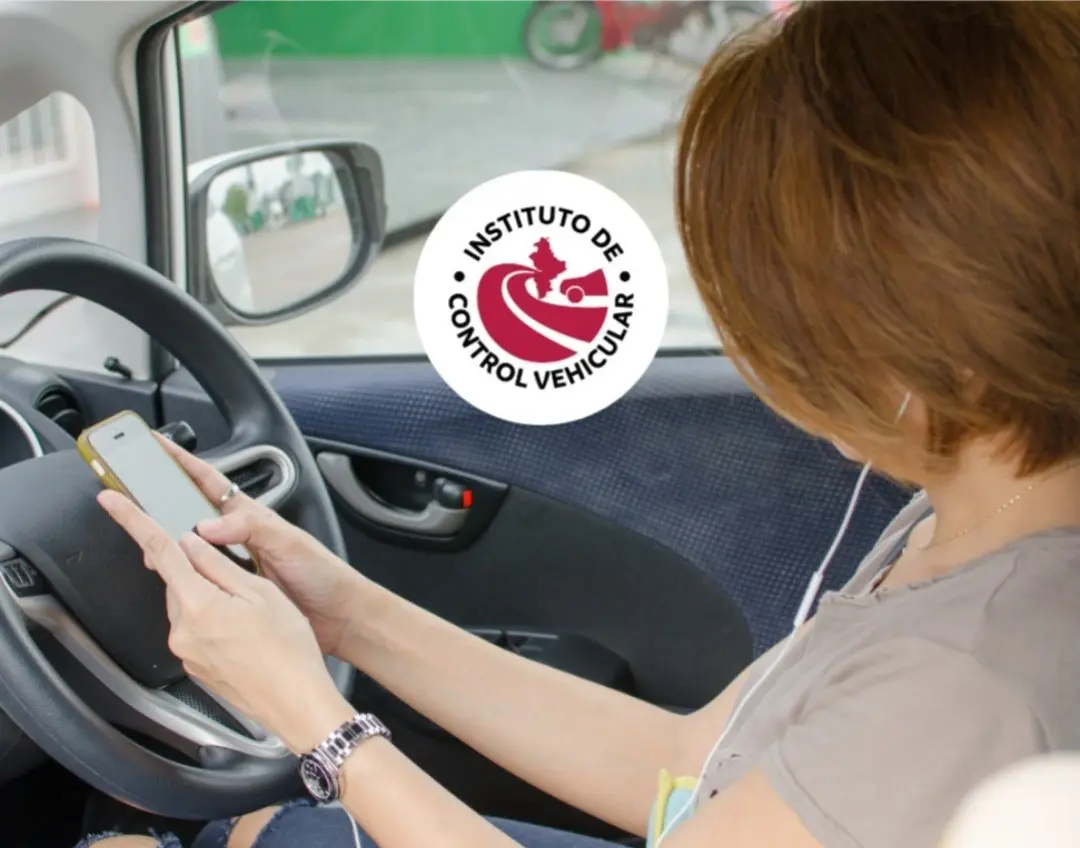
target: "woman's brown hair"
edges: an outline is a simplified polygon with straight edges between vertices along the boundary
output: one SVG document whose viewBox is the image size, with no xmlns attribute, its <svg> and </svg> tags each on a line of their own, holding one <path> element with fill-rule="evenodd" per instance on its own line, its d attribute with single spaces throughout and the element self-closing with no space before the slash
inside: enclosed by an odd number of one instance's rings
<svg viewBox="0 0 1080 848">
<path fill-rule="evenodd" d="M 1022 473 L 1033 473 L 1080 453 L 1080 8 L 1071 3 L 954 2 L 819 2 L 727 43 L 706 66 L 685 110 L 678 151 L 677 212 L 689 267 L 730 355 L 767 403 L 808 430 L 850 443 L 871 458 L 897 449 L 902 439 L 894 420 L 900 397 L 908 389 L 925 404 L 927 441 L 921 460 L 941 467 L 969 437 L 997 437 L 1019 459 Z"/>
</svg>

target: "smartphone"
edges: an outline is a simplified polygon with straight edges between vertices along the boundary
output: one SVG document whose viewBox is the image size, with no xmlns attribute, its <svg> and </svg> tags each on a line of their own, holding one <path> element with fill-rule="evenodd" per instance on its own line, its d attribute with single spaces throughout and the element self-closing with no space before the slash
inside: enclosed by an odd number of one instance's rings
<svg viewBox="0 0 1080 848">
<path fill-rule="evenodd" d="M 105 487 L 113 489 L 130 498 L 175 540 L 194 530 L 200 522 L 218 517 L 220 512 L 157 439 L 150 428 L 138 414 L 126 410 L 93 426 L 82 432 L 77 441 L 78 451 Z M 255 574 L 259 571 L 256 557 L 239 544 L 219 549 L 233 561 Z"/>
</svg>

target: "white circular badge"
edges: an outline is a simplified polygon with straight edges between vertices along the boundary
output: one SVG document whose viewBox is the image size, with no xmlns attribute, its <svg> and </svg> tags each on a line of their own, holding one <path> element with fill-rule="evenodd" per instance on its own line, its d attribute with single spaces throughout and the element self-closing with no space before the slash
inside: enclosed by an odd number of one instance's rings
<svg viewBox="0 0 1080 848">
<path fill-rule="evenodd" d="M 498 418 L 522 424 L 549 425 L 584 419 L 616 402 L 640 379 L 659 349 L 668 319 L 668 287 L 665 264 L 658 244 L 641 217 L 619 195 L 584 177 L 559 171 L 525 171 L 494 178 L 469 192 L 445 213 L 427 239 L 418 262 L 413 302 L 419 335 L 430 361 L 447 384 L 471 405 Z"/>
</svg>

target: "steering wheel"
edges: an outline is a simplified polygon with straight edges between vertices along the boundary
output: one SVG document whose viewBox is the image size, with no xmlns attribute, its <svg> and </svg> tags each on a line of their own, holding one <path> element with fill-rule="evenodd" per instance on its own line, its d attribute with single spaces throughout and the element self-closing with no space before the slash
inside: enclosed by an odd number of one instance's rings
<svg viewBox="0 0 1080 848">
<path fill-rule="evenodd" d="M 5 400 L 39 455 L 0 470 L 0 708 L 45 752 L 92 786 L 130 805 L 165 816 L 201 820 L 236 815 L 282 799 L 299 786 L 295 760 L 281 742 L 189 679 L 167 646 L 168 623 L 161 579 L 144 567 L 141 552 L 94 501 L 101 486 L 74 449 L 73 439 L 37 411 Z M 120 314 L 154 338 L 187 367 L 223 413 L 232 433 L 223 445 L 201 455 L 227 474 L 255 465 L 272 471 L 269 489 L 258 498 L 343 557 L 346 551 L 332 503 L 313 457 L 291 415 L 248 355 L 205 309 L 156 272 L 104 247 L 66 239 L 29 239 L 0 245 L 0 295 L 41 288 L 85 298 Z M 354 669 L 331 658 L 327 666 L 341 692 L 350 694 Z"/>
</svg>

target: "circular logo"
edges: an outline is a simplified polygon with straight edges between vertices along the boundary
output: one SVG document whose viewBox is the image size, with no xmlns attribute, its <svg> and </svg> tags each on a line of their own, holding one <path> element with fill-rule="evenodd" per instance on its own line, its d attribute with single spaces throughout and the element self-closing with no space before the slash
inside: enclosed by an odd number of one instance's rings
<svg viewBox="0 0 1080 848">
<path fill-rule="evenodd" d="M 558 171 L 526 171 L 495 178 L 470 191 L 444 214 L 426 241 L 417 265 L 414 307 L 419 336 L 434 367 L 450 387 L 473 406 L 496 417 L 521 424 L 548 425 L 580 420 L 616 402 L 639 380 L 659 349 L 667 322 L 668 294 L 666 268 L 659 246 L 641 217 L 616 194 L 585 177 Z"/>
</svg>

